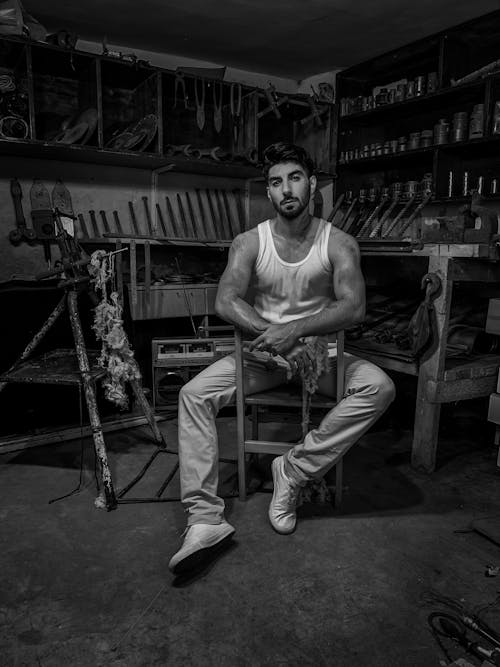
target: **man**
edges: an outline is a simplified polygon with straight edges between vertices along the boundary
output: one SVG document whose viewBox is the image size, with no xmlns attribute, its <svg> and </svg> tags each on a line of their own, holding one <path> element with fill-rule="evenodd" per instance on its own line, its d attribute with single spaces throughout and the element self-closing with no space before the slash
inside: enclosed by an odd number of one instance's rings
<svg viewBox="0 0 500 667">
<path fill-rule="evenodd" d="M 280 355 L 293 371 L 305 348 L 303 337 L 327 335 L 361 322 L 364 318 L 365 293 L 357 243 L 352 237 L 325 221 L 312 216 L 308 210 L 317 185 L 313 162 L 302 147 L 280 143 L 269 146 L 264 153 L 264 172 L 267 182 L 267 194 L 276 212 L 275 217 L 236 237 L 230 249 L 227 267 L 220 281 L 216 301 L 216 310 L 220 317 L 254 337 L 249 349 Z M 179 399 L 179 448 L 182 502 L 188 515 L 188 527 L 182 547 L 171 559 L 169 566 L 174 573 L 180 573 L 201 562 L 210 550 L 230 538 L 235 529 L 224 519 L 224 501 L 217 496 L 218 470 L 218 450 L 215 420 L 218 410 L 233 400 L 235 393 L 235 359 L 231 354 L 205 369 L 182 388 Z M 345 398 L 326 415 L 318 428 L 313 430 L 285 455 L 275 458 L 272 464 L 274 491 L 268 512 L 272 528 L 283 535 L 292 532 L 296 524 L 296 503 L 299 489 L 311 479 L 320 479 L 378 418 L 394 398 L 394 386 L 390 378 L 374 364 L 346 354 Z M 272 372 L 251 363 L 245 370 L 246 391 L 250 393 L 267 389 L 282 383 L 287 375 L 282 366 Z M 319 392 L 335 396 L 335 373 L 331 371 L 319 378 Z M 250 285 L 255 293 L 253 306 L 244 300 Z"/>
</svg>

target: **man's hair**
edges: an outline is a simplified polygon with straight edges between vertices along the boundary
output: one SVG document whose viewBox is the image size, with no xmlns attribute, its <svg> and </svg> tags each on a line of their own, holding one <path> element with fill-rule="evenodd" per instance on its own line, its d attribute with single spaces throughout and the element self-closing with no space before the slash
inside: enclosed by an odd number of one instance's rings
<svg viewBox="0 0 500 667">
<path fill-rule="evenodd" d="M 315 173 L 315 165 L 312 159 L 304 148 L 293 144 L 278 142 L 268 146 L 263 153 L 263 174 L 267 181 L 269 171 L 272 166 L 280 163 L 293 162 L 300 164 L 305 170 L 309 178 Z"/>
</svg>

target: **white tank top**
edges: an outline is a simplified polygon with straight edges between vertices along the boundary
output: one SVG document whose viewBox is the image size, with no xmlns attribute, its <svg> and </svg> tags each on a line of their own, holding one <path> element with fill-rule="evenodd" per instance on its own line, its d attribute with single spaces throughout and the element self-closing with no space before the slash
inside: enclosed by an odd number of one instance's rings
<svg viewBox="0 0 500 667">
<path fill-rule="evenodd" d="M 255 275 L 254 287 L 255 291 L 254 309 L 265 319 L 273 324 L 280 323 L 284 324 L 298 318 L 316 314 L 335 301 L 333 286 L 333 268 L 328 257 L 328 242 L 332 224 L 321 219 L 311 248 L 306 257 L 298 262 L 287 262 L 280 258 L 276 250 L 270 226 L 270 220 L 266 220 L 258 225 L 259 249 L 254 271 Z"/>
</svg>

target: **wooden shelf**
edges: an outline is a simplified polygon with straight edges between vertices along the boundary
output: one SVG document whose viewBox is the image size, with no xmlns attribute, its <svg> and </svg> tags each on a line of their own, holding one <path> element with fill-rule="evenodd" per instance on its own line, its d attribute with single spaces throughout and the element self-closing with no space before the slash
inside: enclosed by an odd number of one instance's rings
<svg viewBox="0 0 500 667">
<path fill-rule="evenodd" d="M 358 159 L 347 162 L 339 163 L 337 167 L 338 170 L 359 169 L 372 168 L 389 163 L 396 165 L 419 158 L 432 157 L 436 146 L 427 147 L 395 153 L 386 154 L 378 156 Z"/>
<path fill-rule="evenodd" d="M 463 98 L 464 94 L 469 95 L 479 92 L 485 84 L 485 80 L 481 79 L 467 84 L 445 87 L 433 93 L 407 99 L 403 101 L 384 105 L 367 110 L 341 116 L 341 122 L 347 121 L 364 122 L 368 122 L 374 120 L 378 121 L 380 117 L 389 118 L 403 114 L 427 111 L 440 107 L 455 96 Z"/>
</svg>

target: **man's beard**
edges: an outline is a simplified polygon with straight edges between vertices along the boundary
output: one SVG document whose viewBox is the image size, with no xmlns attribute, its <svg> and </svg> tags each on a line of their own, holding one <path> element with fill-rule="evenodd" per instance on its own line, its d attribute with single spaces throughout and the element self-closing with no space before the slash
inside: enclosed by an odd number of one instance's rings
<svg viewBox="0 0 500 667">
<path fill-rule="evenodd" d="M 284 219 L 292 220 L 300 216 L 303 212 L 308 206 L 307 198 L 302 202 L 295 198 L 278 203 L 273 205 L 275 209 Z M 293 209 L 287 210 L 284 206 L 288 202 L 293 202 L 299 205 Z"/>
</svg>

